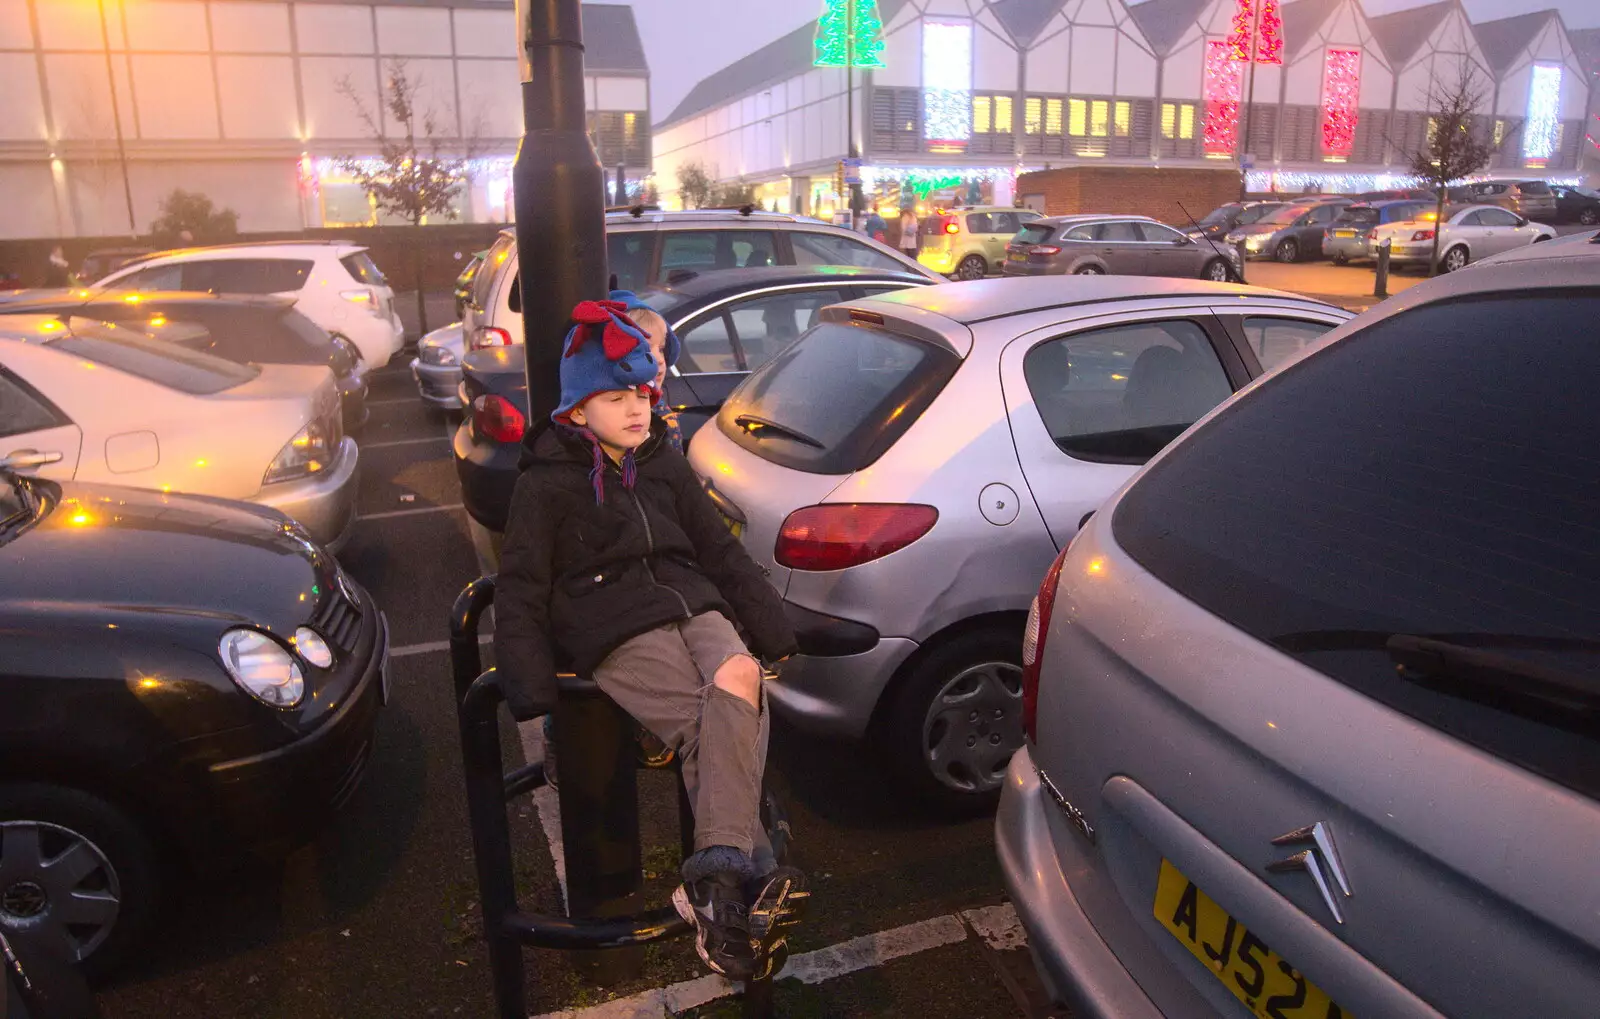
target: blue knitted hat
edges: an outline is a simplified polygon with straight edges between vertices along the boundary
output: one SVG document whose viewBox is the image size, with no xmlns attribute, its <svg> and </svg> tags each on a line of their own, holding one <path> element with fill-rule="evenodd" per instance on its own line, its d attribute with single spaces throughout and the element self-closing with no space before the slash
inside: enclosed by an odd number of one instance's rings
<svg viewBox="0 0 1600 1019">
<path fill-rule="evenodd" d="M 561 394 L 559 405 L 550 417 L 556 422 L 569 425 L 571 412 L 597 393 L 644 387 L 655 397 L 653 386 L 657 368 L 646 334 L 627 317 L 624 304 L 613 301 L 585 301 L 576 306 L 571 317 L 573 324 L 564 341 L 560 370 Z"/>
<path fill-rule="evenodd" d="M 628 312 L 641 308 L 653 311 L 648 304 L 639 298 L 634 292 L 626 290 L 613 290 L 610 294 L 610 301 L 622 303 Z M 667 324 L 665 343 L 665 359 L 669 368 L 677 363 L 681 350 L 681 342 L 669 323 Z M 660 316 L 665 323 L 665 316 Z"/>
</svg>

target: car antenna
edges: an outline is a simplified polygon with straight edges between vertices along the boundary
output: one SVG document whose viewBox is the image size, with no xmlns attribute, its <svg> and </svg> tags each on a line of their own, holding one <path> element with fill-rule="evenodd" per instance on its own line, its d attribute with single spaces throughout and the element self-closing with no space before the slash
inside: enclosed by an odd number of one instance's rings
<svg viewBox="0 0 1600 1019">
<path fill-rule="evenodd" d="M 1212 247 L 1214 252 L 1218 254 L 1222 254 L 1213 240 L 1205 235 L 1204 231 L 1199 224 L 1180 200 L 1175 202 L 1191 224 L 1196 232 Z M 1231 273 L 1233 270 L 1230 259 L 1229 270 Z"/>
</svg>

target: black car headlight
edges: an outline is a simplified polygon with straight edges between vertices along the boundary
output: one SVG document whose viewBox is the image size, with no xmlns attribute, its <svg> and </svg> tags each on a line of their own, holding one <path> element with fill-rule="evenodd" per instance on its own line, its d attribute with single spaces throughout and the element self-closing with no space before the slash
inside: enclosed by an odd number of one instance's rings
<svg viewBox="0 0 1600 1019">
<path fill-rule="evenodd" d="M 304 676 L 292 653 L 272 638 L 259 631 L 248 629 L 231 629 L 224 634 L 219 644 L 219 652 L 223 666 L 233 680 L 248 693 L 261 702 L 273 707 L 286 708 L 296 706 L 304 696 Z"/>
</svg>

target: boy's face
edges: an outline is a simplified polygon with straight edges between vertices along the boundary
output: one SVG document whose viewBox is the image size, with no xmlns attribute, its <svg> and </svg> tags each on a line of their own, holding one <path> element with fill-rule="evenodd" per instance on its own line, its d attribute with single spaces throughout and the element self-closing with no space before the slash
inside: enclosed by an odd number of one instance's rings
<svg viewBox="0 0 1600 1019">
<path fill-rule="evenodd" d="M 653 332 L 650 336 L 650 346 L 657 365 L 657 370 L 654 382 L 654 387 L 657 392 L 663 392 L 664 381 L 667 373 L 666 352 L 666 338 L 664 334 L 657 336 Z"/>
<path fill-rule="evenodd" d="M 602 392 L 592 397 L 570 413 L 572 422 L 581 427 L 587 427 L 604 446 L 624 451 L 640 447 L 648 437 L 650 429 L 651 397 L 643 388 Z"/>
</svg>

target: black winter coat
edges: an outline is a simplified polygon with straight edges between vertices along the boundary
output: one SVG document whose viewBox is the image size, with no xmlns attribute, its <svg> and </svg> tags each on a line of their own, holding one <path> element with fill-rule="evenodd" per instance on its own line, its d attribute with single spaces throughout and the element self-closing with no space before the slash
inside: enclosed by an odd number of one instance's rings
<svg viewBox="0 0 1600 1019">
<path fill-rule="evenodd" d="M 635 453 L 637 476 L 633 489 L 624 488 L 619 467 L 606 458 L 602 504 L 597 504 L 591 480 L 592 448 L 584 440 L 545 424 L 525 436 L 521 473 L 514 490 L 502 550 L 495 602 L 496 665 L 513 715 L 521 721 L 546 713 L 555 705 L 557 664 L 569 664 L 578 675 L 589 675 L 616 647 L 644 632 L 712 610 L 723 612 L 739 627 L 753 653 L 772 661 L 796 652 L 795 637 L 775 591 L 724 522 L 684 456 L 668 443 L 663 421 L 653 417 L 651 437 Z"/>
</svg>

